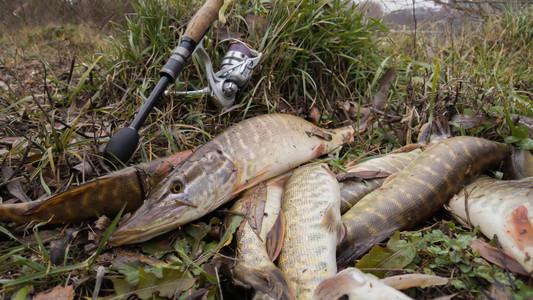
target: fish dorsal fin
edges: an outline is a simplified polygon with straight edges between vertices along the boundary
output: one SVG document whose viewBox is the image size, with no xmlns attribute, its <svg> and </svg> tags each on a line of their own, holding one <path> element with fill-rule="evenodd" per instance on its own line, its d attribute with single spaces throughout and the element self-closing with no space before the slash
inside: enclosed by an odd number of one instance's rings
<svg viewBox="0 0 533 300">
<path fill-rule="evenodd" d="M 285 219 L 284 215 L 281 210 L 274 225 L 268 234 L 265 242 L 268 255 L 271 261 L 274 261 L 279 255 L 281 251 L 283 244 L 285 229 Z"/>
</svg>

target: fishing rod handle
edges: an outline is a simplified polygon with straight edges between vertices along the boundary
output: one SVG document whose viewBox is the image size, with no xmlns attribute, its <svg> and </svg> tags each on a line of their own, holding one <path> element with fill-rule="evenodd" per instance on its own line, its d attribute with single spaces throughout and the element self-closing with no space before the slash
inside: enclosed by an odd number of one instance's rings
<svg viewBox="0 0 533 300">
<path fill-rule="evenodd" d="M 218 13 L 223 4 L 224 0 L 208 0 L 196 13 L 189 22 L 185 31 L 184 36 L 192 39 L 195 43 L 199 43 L 202 38 L 212 24 L 218 17 Z"/>
</svg>

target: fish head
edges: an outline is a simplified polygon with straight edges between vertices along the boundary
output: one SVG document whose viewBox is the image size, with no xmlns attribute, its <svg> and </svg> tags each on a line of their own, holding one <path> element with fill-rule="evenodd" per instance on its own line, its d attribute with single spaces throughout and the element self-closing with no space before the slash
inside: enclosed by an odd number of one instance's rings
<svg viewBox="0 0 533 300">
<path fill-rule="evenodd" d="M 123 224 L 119 226 L 109 239 L 109 244 L 113 246 L 143 242 L 199 218 L 212 211 L 229 200 L 240 175 L 239 168 L 220 150 L 197 152 L 174 170 L 161 182 L 151 190 L 147 198 L 139 209 Z"/>
</svg>

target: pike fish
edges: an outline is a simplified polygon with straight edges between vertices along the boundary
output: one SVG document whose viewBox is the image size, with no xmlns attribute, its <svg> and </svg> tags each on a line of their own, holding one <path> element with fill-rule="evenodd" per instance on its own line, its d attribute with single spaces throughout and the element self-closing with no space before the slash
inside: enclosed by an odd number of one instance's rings
<svg viewBox="0 0 533 300">
<path fill-rule="evenodd" d="M 464 223 L 470 222 L 473 226 L 479 226 L 482 233 L 492 239 L 496 235 L 503 249 L 524 267 L 526 271 L 532 274 L 533 268 L 533 176 L 519 180 L 498 180 L 485 176 L 481 176 L 456 194 L 449 202 L 449 206 L 455 218 Z"/>
<path fill-rule="evenodd" d="M 299 165 L 327 153 L 353 137 L 353 127 L 347 127 L 331 130 L 321 129 L 309 122 L 294 116 L 282 114 L 270 114 L 251 118 L 232 126 L 194 152 L 188 159 L 178 166 L 155 188 L 151 192 L 140 208 L 112 234 L 109 243 L 114 246 L 143 242 L 203 216 L 237 196 L 241 192 L 263 181 L 288 171 Z"/>
<path fill-rule="evenodd" d="M 275 178 L 259 185 L 247 191 L 232 206 L 231 211 L 237 214 L 243 214 L 246 218 L 236 233 L 237 255 L 237 261 L 233 272 L 238 279 L 254 288 L 256 292 L 267 294 L 265 298 L 280 299 L 294 299 L 294 293 L 292 287 L 283 272 L 281 272 L 273 262 L 279 253 L 284 232 L 284 221 L 281 213 L 281 204 L 283 189 L 289 175 L 288 174 L 280 178 Z M 226 222 L 231 222 L 232 217 L 228 217 Z"/>
<path fill-rule="evenodd" d="M 337 270 L 335 259 L 335 251 L 337 243 L 342 237 L 344 230 L 340 217 L 340 192 L 338 182 L 325 163 L 315 163 L 306 165 L 294 170 L 287 184 L 283 195 L 282 208 L 286 221 L 286 230 L 282 249 L 278 261 L 278 268 L 287 275 L 295 290 L 296 299 L 311 299 L 316 288 L 321 281 L 335 274 Z"/>
<path fill-rule="evenodd" d="M 426 148 L 450 137 L 450 130 L 447 121 L 443 118 L 439 118 L 430 123 L 426 123 L 421 128 L 417 143 L 409 144 L 386 155 L 371 159 L 347 168 L 345 173 L 337 175 L 337 179 L 340 181 L 341 193 L 341 214 L 345 213 L 354 205 L 366 195 L 380 187 L 387 179 L 388 175 L 392 175 L 401 171 L 417 157 Z"/>
<path fill-rule="evenodd" d="M 418 147 L 409 149 L 404 152 L 392 153 L 365 161 L 359 164 L 353 166 L 346 169 L 346 173 L 339 174 L 336 178 L 340 181 L 341 197 L 341 214 L 345 213 L 354 205 L 365 196 L 378 188 L 385 182 L 387 175 L 393 174 L 401 171 L 419 155 L 422 151 L 422 147 Z M 385 174 L 384 176 L 379 174 Z"/>
<path fill-rule="evenodd" d="M 431 216 L 469 181 L 484 170 L 498 167 L 503 160 L 510 156 L 511 148 L 503 144 L 475 137 L 454 137 L 435 144 L 421 154 L 401 172 L 381 187 L 362 199 L 343 215 L 342 219 L 347 228 L 346 237 L 338 249 L 337 262 L 339 266 L 346 266 L 365 253 L 373 246 L 392 235 L 395 231 L 409 228 Z"/>
<path fill-rule="evenodd" d="M 148 190 L 154 186 L 160 181 L 172 170 L 172 166 L 180 163 L 193 152 L 189 150 L 164 158 L 119 170 L 59 194 L 46 199 L 23 203 L 5 204 L 0 204 L 0 221 L 24 223 L 47 221 L 51 223 L 76 223 L 102 215 L 113 216 L 117 214 L 126 203 L 125 212 L 133 211 L 141 205 L 146 196 Z"/>
</svg>

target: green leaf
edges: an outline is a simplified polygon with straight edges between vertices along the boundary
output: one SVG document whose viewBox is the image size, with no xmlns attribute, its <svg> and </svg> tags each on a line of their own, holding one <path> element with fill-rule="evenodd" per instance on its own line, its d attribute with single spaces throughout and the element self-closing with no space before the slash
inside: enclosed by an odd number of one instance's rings
<svg viewBox="0 0 533 300">
<path fill-rule="evenodd" d="M 533 149 L 533 140 L 529 138 L 524 138 L 526 139 L 522 139 L 518 145 L 521 149 L 528 150 Z"/>
<path fill-rule="evenodd" d="M 463 290 L 467 289 L 467 288 L 466 284 L 462 281 L 457 279 L 453 279 L 451 282 L 451 283 L 455 288 L 459 290 Z"/>
<path fill-rule="evenodd" d="M 145 253 L 155 257 L 159 259 L 165 255 L 166 254 L 174 251 L 174 248 L 170 246 L 169 239 L 167 236 L 161 236 L 163 237 L 156 238 L 140 244 L 138 245 L 142 250 Z"/>
<path fill-rule="evenodd" d="M 139 269 L 143 267 L 144 265 L 139 261 L 134 261 L 134 262 L 116 265 L 117 270 L 121 273 L 125 275 L 126 275 L 125 279 L 128 283 L 128 284 L 132 286 L 136 286 L 138 284 L 139 280 Z"/>
<path fill-rule="evenodd" d="M 524 139 L 528 137 L 529 132 L 529 128 L 524 124 L 519 124 L 517 128 L 516 126 L 516 132 L 513 134 L 520 139 Z"/>
<path fill-rule="evenodd" d="M 137 284 L 132 284 L 126 277 L 125 279 L 111 278 L 113 282 L 116 296 L 111 299 L 127 298 L 133 294 L 135 294 L 142 299 L 150 299 L 157 295 L 161 297 L 170 298 L 177 294 L 192 288 L 196 280 L 188 276 L 177 269 L 171 268 L 147 268 L 149 269 L 138 268 L 137 274 L 138 280 Z"/>
<path fill-rule="evenodd" d="M 398 269 L 403 268 L 413 261 L 412 250 L 407 250 L 411 247 L 398 247 L 397 244 L 403 244 L 399 243 L 400 233 L 396 232 L 387 244 L 386 248 L 377 245 L 372 248 L 368 254 L 362 257 L 360 261 L 356 265 L 357 268 L 373 268 L 389 270 L 390 269 Z M 369 272 L 381 278 L 385 277 L 386 271 L 371 271 Z"/>
<path fill-rule="evenodd" d="M 25 300 L 29 292 L 31 286 L 26 286 L 22 288 L 16 293 L 16 294 L 12 296 L 11 300 Z"/>
<path fill-rule="evenodd" d="M 445 241 L 449 239 L 442 231 L 437 229 L 438 230 L 433 230 L 433 231 L 425 235 L 425 239 L 430 243 L 444 242 Z"/>
<path fill-rule="evenodd" d="M 515 136 L 507 136 L 504 140 L 505 143 L 510 144 L 520 141 L 520 138 L 519 138 Z"/>
</svg>

